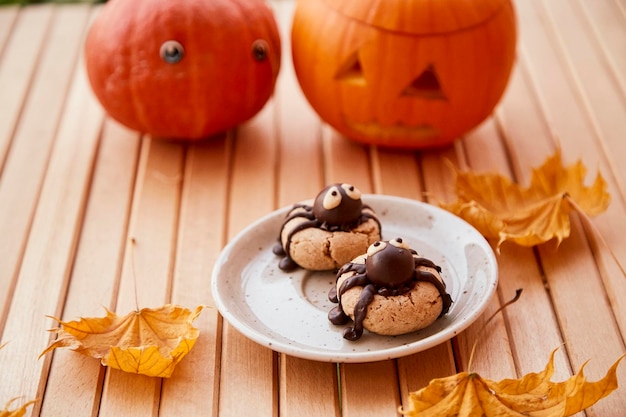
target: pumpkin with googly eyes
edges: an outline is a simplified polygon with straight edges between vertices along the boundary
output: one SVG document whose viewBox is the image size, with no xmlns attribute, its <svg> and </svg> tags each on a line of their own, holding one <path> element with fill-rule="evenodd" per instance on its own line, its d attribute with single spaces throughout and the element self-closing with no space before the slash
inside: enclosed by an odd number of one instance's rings
<svg viewBox="0 0 626 417">
<path fill-rule="evenodd" d="M 89 30 L 85 43 L 85 64 L 92 90 L 108 114 L 114 119 L 132 129 L 160 138 L 195 140 L 204 138 L 229 129 L 249 119 L 261 110 L 272 94 L 280 66 L 280 39 L 273 13 L 264 0 L 110 0 L 100 11 Z"/>
<path fill-rule="evenodd" d="M 291 40 L 294 68 L 303 93 L 320 118 L 346 137 L 364 143 L 388 147 L 421 149 L 444 146 L 467 133 L 490 115 L 505 90 L 514 61 L 516 42 L 516 20 L 511 0 L 298 0 L 292 27 Z"/>
</svg>

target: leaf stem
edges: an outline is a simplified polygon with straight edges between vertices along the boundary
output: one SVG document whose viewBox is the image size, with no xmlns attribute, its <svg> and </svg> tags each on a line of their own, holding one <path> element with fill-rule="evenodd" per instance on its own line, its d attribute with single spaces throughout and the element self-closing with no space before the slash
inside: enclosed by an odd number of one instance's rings
<svg viewBox="0 0 626 417">
<path fill-rule="evenodd" d="M 518 301 L 520 297 L 523 290 L 521 288 L 516 290 L 515 295 L 513 298 L 504 304 L 493 313 L 483 324 L 478 333 L 482 333 L 487 326 L 496 315 L 509 306 L 514 303 Z M 470 372 L 472 368 L 472 364 L 475 352 L 479 338 L 476 338 L 473 344 L 468 362 L 468 372 Z"/>
<path fill-rule="evenodd" d="M 134 290 L 134 295 L 136 311 L 139 311 L 138 294 L 137 285 L 137 281 L 135 265 L 135 259 L 134 255 L 136 243 L 136 239 L 133 237 L 130 238 L 131 248 L 131 265 L 133 282 Z"/>
<path fill-rule="evenodd" d="M 597 238 L 600 242 L 608 251 L 613 260 L 618 267 L 624 277 L 626 277 L 626 270 L 619 260 L 617 256 L 611 248 L 591 219 L 569 194 L 565 194 L 564 196 L 576 212 L 583 222 L 583 226 L 586 230 L 590 231 L 594 238 Z"/>
</svg>

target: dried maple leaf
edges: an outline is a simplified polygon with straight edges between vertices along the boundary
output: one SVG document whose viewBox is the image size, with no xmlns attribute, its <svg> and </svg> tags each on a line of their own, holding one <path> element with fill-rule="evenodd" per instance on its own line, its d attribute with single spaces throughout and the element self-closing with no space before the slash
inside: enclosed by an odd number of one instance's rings
<svg viewBox="0 0 626 417">
<path fill-rule="evenodd" d="M 22 405 L 16 409 L 9 410 L 9 408 L 13 402 L 17 400 L 17 398 L 14 398 L 5 405 L 4 409 L 0 410 L 0 417 L 21 417 L 25 415 L 27 407 L 31 405 L 37 401 L 30 401 Z"/>
<path fill-rule="evenodd" d="M 127 372 L 160 377 L 170 377 L 177 363 L 190 351 L 199 335 L 198 329 L 192 326 L 192 322 L 196 319 L 203 307 L 198 307 L 193 312 L 185 308 L 168 304 L 156 309 L 146 308 L 132 312 L 122 317 L 107 310 L 106 316 L 101 318 L 82 318 L 78 321 L 64 322 L 55 318 L 62 328 L 50 330 L 57 333 L 58 337 L 40 354 L 43 355 L 59 347 L 66 347 L 91 357 L 100 359 L 103 365 Z"/>
<path fill-rule="evenodd" d="M 539 373 L 530 373 L 517 380 L 507 379 L 497 382 L 483 378 L 477 374 L 464 372 L 446 378 L 434 379 L 424 389 L 410 393 L 407 409 L 399 409 L 403 415 L 426 417 L 461 417 L 484 416 L 515 417 L 525 416 L 536 417 L 563 417 L 570 416 L 589 407 L 615 390 L 618 384 L 616 373 L 617 367 L 623 356 L 618 359 L 601 380 L 594 382 L 587 382 L 582 367 L 577 374 L 565 381 L 558 383 L 549 381 L 554 372 L 554 350 L 545 369 Z"/>
<path fill-rule="evenodd" d="M 606 210 L 610 201 L 606 181 L 599 173 L 590 187 L 583 185 L 587 169 L 580 161 L 568 167 L 563 166 L 560 152 L 556 152 L 553 156 L 549 157 L 542 166 L 533 170 L 529 187 L 525 188 L 505 177 L 494 174 L 476 174 L 469 172 L 457 172 L 456 186 L 457 201 L 450 204 L 440 203 L 442 207 L 456 214 L 477 228 L 485 237 L 498 239 L 498 247 L 505 241 L 512 241 L 523 246 L 532 246 L 546 242 L 554 238 L 559 243 L 570 235 L 570 223 L 569 214 L 572 208 L 591 217 Z"/>
</svg>

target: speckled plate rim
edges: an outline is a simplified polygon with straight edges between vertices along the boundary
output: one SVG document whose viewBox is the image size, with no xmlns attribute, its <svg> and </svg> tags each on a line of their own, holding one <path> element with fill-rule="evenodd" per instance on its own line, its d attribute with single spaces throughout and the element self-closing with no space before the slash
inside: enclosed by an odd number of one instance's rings
<svg viewBox="0 0 626 417">
<path fill-rule="evenodd" d="M 365 193 L 361 199 L 375 210 L 381 222 L 383 239 L 402 237 L 423 256 L 430 258 L 442 267 L 442 274 L 454 301 L 449 313 L 424 330 L 401 336 L 381 336 L 366 332 L 360 340 L 353 342 L 342 339 L 343 326 L 332 326 L 325 316 L 333 304 L 324 298 L 334 279 L 334 274 L 304 271 L 284 272 L 278 268 L 279 258 L 272 253 L 282 223 L 291 206 L 281 208 L 255 221 L 230 240 L 218 257 L 210 279 L 214 303 L 225 320 L 245 336 L 259 344 L 289 355 L 312 360 L 336 362 L 369 362 L 401 357 L 427 349 L 450 339 L 466 328 L 481 315 L 497 288 L 498 272 L 496 257 L 490 245 L 474 227 L 451 213 L 429 204 L 401 197 Z"/>
</svg>

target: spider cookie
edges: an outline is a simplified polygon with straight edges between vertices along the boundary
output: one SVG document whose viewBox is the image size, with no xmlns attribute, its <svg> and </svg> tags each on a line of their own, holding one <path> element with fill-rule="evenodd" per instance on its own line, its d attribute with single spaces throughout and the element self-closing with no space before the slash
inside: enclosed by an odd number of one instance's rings
<svg viewBox="0 0 626 417">
<path fill-rule="evenodd" d="M 282 257 L 278 265 L 281 269 L 287 271 L 300 267 L 310 270 L 335 270 L 366 250 L 374 242 L 380 239 L 381 226 L 373 210 L 362 202 L 361 193 L 357 188 L 349 184 L 336 183 L 326 187 L 317 195 L 312 206 L 305 204 L 295 204 L 286 217 L 281 229 L 278 242 L 273 249 L 275 254 Z"/>
<path fill-rule="evenodd" d="M 328 318 L 334 325 L 344 325 L 352 318 L 354 326 L 344 329 L 344 338 L 355 341 L 361 337 L 364 329 L 382 335 L 399 335 L 423 329 L 448 312 L 452 302 L 451 296 L 447 293 L 445 284 L 440 274 L 441 268 L 428 259 L 421 257 L 401 239 L 397 238 L 389 241 L 377 241 L 368 248 L 367 253 L 359 256 L 343 266 L 338 272 L 336 286 L 329 291 L 329 300 L 339 304 L 329 312 Z"/>
</svg>

